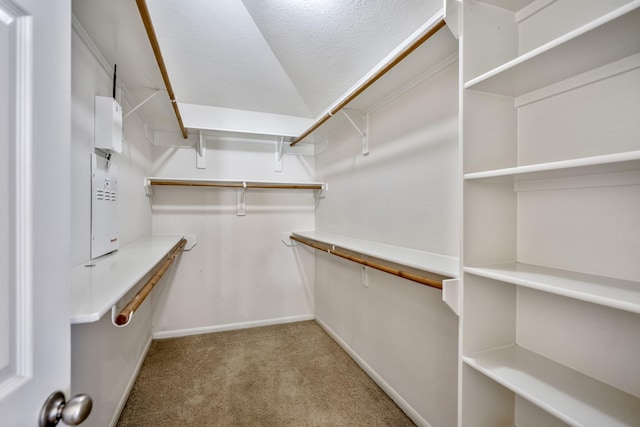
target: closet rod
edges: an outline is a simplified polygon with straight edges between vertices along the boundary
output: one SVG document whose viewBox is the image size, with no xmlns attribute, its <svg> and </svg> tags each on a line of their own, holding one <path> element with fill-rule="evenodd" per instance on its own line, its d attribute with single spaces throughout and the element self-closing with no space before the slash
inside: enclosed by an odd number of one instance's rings
<svg viewBox="0 0 640 427">
<path fill-rule="evenodd" d="M 152 22 L 147 5 L 145 0 L 135 0 L 154 54 L 164 82 L 177 120 L 184 140 L 188 137 L 187 132 L 184 126 L 168 74 Z"/>
<path fill-rule="evenodd" d="M 264 183 L 246 182 L 246 186 L 241 182 L 212 182 L 200 181 L 202 182 L 195 181 L 189 182 L 185 181 L 181 182 L 174 181 L 154 180 L 149 180 L 149 185 L 180 186 L 211 187 L 234 188 L 245 188 L 249 189 L 253 188 L 258 189 L 305 189 L 322 190 L 323 188 L 322 184 L 291 184 L 269 183 Z"/>
<path fill-rule="evenodd" d="M 150 293 L 153 288 L 162 277 L 175 259 L 180 251 L 183 249 L 187 242 L 187 240 L 183 238 L 171 251 L 168 258 L 161 267 L 154 275 L 140 290 L 120 312 L 115 319 L 115 323 L 119 326 L 127 325 L 132 315 L 139 307 Z"/>
<path fill-rule="evenodd" d="M 328 253 L 357 263 L 375 269 L 409 280 L 438 289 L 443 289 L 442 280 L 438 280 L 422 276 L 404 271 L 375 262 L 367 260 L 335 250 L 333 247 L 323 246 L 306 240 L 291 234 L 290 239 Z"/>
<path fill-rule="evenodd" d="M 427 31 L 399 52 L 382 68 L 355 88 L 340 102 L 328 112 L 315 122 L 303 133 L 290 143 L 291 148 L 300 142 L 341 110 L 380 78 L 384 75 L 442 28 L 446 25 L 444 19 L 441 19 L 432 26 L 425 30 Z"/>
</svg>

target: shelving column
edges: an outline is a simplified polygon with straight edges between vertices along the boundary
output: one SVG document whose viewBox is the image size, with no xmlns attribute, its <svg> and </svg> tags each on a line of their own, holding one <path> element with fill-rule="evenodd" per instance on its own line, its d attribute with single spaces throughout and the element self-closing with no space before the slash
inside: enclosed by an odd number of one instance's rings
<svg viewBox="0 0 640 427">
<path fill-rule="evenodd" d="M 640 271 L 640 137 L 640 0 L 584 1 L 578 6 L 571 0 L 503 2 L 488 0 L 463 0 L 461 45 L 463 188 L 463 296 L 461 326 L 460 426 L 533 425 L 640 426 Z"/>
</svg>

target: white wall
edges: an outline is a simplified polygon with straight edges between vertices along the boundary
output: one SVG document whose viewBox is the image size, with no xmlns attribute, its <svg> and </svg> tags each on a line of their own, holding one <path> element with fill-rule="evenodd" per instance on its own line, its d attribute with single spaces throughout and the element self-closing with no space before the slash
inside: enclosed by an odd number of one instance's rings
<svg viewBox="0 0 640 427">
<path fill-rule="evenodd" d="M 206 332 L 241 327 L 313 318 L 314 308 L 313 255 L 295 252 L 281 242 L 281 232 L 313 229 L 315 202 L 312 190 L 246 190 L 246 216 L 237 216 L 237 190 L 216 188 L 154 187 L 153 206 L 153 234 L 195 234 L 198 243 L 191 251 L 183 253 L 170 286 L 163 287 L 155 293 L 154 336 L 162 337 Z M 196 154 L 193 148 L 155 146 L 153 150 L 153 176 L 197 178 L 310 182 L 314 176 L 314 158 L 284 155 L 282 172 L 274 172 L 274 143 L 262 144 L 233 141 L 208 140 L 207 145 L 207 169 L 196 169 Z M 175 144 L 186 143 L 176 139 Z"/>
<path fill-rule="evenodd" d="M 321 201 L 316 213 L 316 230 L 454 256 L 459 256 L 460 186 L 458 148 L 458 98 L 457 67 L 455 63 L 372 114 L 370 118 L 370 156 L 361 156 L 360 136 L 350 127 L 331 139 L 327 150 L 316 158 L 317 179 L 330 183 L 327 198 Z M 316 258 L 316 318 L 384 383 L 417 424 L 437 426 L 456 425 L 457 355 L 458 318 L 441 300 L 441 291 L 376 271 L 369 271 L 369 288 L 360 284 L 361 266 L 317 251 Z M 301 246 L 298 252 L 307 253 L 312 251 Z"/>
<path fill-rule="evenodd" d="M 94 399 L 94 406 L 91 416 L 83 425 L 103 427 L 109 425 L 119 413 L 119 407 L 124 401 L 134 374 L 151 338 L 151 310 L 149 304 L 143 304 L 130 326 L 120 329 L 113 328 L 109 315 L 105 315 L 99 322 L 81 325 L 73 325 L 71 330 L 72 394 L 87 393 Z M 72 132 L 71 155 L 71 268 L 86 261 L 90 258 L 90 197 L 91 193 L 90 154 L 93 149 L 94 99 L 96 95 L 107 96 L 111 94 L 112 77 L 102 68 L 74 30 L 72 38 Z M 119 236 L 121 247 L 151 233 L 151 210 L 142 184 L 151 164 L 151 146 L 144 138 L 143 124 L 134 113 L 124 121 L 124 141 L 122 154 L 113 156 L 112 160 L 118 167 L 119 201 Z"/>
</svg>

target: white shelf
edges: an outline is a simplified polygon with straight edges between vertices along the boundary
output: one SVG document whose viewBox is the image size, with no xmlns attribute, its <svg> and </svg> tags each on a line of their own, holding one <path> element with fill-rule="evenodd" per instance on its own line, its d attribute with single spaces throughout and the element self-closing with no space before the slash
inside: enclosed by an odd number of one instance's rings
<svg viewBox="0 0 640 427">
<path fill-rule="evenodd" d="M 444 27 L 399 63 L 372 85 L 359 95 L 344 108 L 351 118 L 361 127 L 360 121 L 364 114 L 373 112 L 390 102 L 422 82 L 427 80 L 448 66 L 455 64 L 458 59 L 458 42 L 448 28 Z M 332 117 L 303 140 L 318 143 L 323 142 L 351 124 L 343 113 L 339 112 Z M 338 104 L 339 99 L 334 104 Z"/>
<path fill-rule="evenodd" d="M 585 25 L 510 61 L 465 83 L 464 88 L 510 96 L 519 96 L 632 55 L 638 52 L 640 45 L 640 0 L 635 0 Z"/>
<path fill-rule="evenodd" d="M 180 178 L 162 177 L 147 177 L 145 180 L 145 186 L 169 185 L 182 186 L 193 186 L 233 188 L 244 188 L 246 183 L 246 188 L 279 189 L 305 189 L 320 190 L 324 189 L 325 184 L 320 182 L 303 182 L 281 181 L 247 180 L 215 179 Z"/>
<path fill-rule="evenodd" d="M 640 314 L 640 282 L 629 281 L 600 276 L 590 275 L 520 263 L 509 263 L 480 267 L 465 267 L 464 272 L 525 287 L 622 310 Z"/>
<path fill-rule="evenodd" d="M 184 236 L 179 235 L 173 236 L 151 236 L 143 238 L 112 253 L 73 268 L 71 274 L 71 324 L 87 323 L 96 322 L 106 313 L 159 263 Z"/>
<path fill-rule="evenodd" d="M 301 238 L 312 240 L 342 248 L 347 250 L 405 266 L 438 274 L 446 277 L 457 278 L 459 274 L 459 259 L 455 257 L 384 244 L 327 233 L 315 231 L 300 231 L 291 233 Z"/>
<path fill-rule="evenodd" d="M 567 160 L 513 167 L 501 169 L 470 173 L 464 175 L 464 180 L 492 180 L 498 178 L 516 178 L 520 180 L 547 179 L 571 177 L 609 173 L 615 173 L 631 171 L 640 169 L 640 150 L 618 153 Z"/>
<path fill-rule="evenodd" d="M 576 426 L 612 427 L 619 426 L 640 426 L 640 399 L 538 355 L 519 346 L 510 346 L 463 357 L 464 363 L 478 370 L 490 378 L 562 420 Z"/>
</svg>

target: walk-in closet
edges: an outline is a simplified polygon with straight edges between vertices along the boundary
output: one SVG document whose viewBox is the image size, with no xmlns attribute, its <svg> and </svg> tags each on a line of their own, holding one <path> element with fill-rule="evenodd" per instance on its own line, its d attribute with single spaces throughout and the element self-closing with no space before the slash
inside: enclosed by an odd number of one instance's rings
<svg viewBox="0 0 640 427">
<path fill-rule="evenodd" d="M 640 0 L 221 0 L 0 0 L 0 183 L 0 304 L 0 410 L 8 426 L 291 426 L 414 425 L 427 427 L 640 426 Z"/>
</svg>

